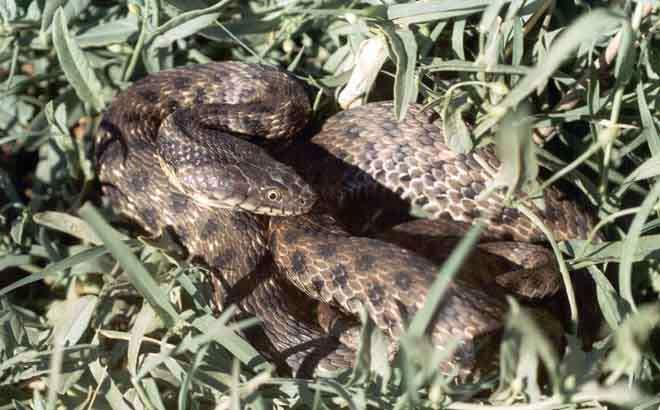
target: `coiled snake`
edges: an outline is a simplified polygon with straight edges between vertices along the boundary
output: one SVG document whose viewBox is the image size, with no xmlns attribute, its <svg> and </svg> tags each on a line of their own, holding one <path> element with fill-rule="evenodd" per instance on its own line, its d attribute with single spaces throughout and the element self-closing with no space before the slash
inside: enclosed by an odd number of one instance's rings
<svg viewBox="0 0 660 410">
<path fill-rule="evenodd" d="M 468 154 L 455 154 L 446 145 L 441 131 L 418 105 L 412 105 L 402 122 L 394 121 L 391 102 L 372 103 L 334 115 L 310 141 L 287 143 L 305 128 L 311 109 L 304 86 L 285 72 L 264 66 L 234 62 L 222 62 L 164 71 L 142 79 L 118 95 L 102 120 L 97 137 L 96 161 L 103 190 L 114 208 L 137 222 L 148 234 L 157 235 L 170 226 L 188 251 L 212 269 L 222 304 L 235 303 L 246 313 L 262 318 L 263 326 L 247 333 L 268 356 L 291 367 L 298 375 L 308 375 L 317 370 L 344 368 L 354 364 L 357 324 L 354 318 L 363 305 L 376 325 L 390 338 L 399 337 L 407 320 L 421 307 L 439 264 L 451 250 L 447 237 L 459 237 L 478 216 L 488 219 L 484 242 L 448 289 L 429 333 L 434 344 L 441 348 L 454 338 L 462 343 L 445 366 L 468 374 L 484 363 L 478 358 L 484 344 L 502 329 L 505 311 L 504 290 L 529 297 L 551 294 L 560 288 L 552 254 L 532 242 L 545 240 L 540 230 L 515 209 L 503 207 L 503 193 L 480 196 L 500 165 L 491 147 L 479 148 Z M 591 225 L 590 217 L 553 187 L 545 192 L 545 209 L 528 204 L 558 240 L 583 237 Z M 408 213 L 411 203 L 433 217 L 429 220 L 409 220 Z M 286 149 L 273 148 L 272 140 L 281 140 Z"/>
</svg>

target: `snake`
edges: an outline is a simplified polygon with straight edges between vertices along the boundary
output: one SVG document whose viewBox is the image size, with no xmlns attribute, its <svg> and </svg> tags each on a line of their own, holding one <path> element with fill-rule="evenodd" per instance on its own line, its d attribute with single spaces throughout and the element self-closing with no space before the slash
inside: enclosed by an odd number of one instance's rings
<svg viewBox="0 0 660 410">
<path fill-rule="evenodd" d="M 482 239 L 454 279 L 450 281 L 426 331 L 431 347 L 447 350 L 448 357 L 437 364 L 443 372 L 471 376 L 486 370 L 487 355 L 503 330 L 507 309 L 506 294 L 535 299 L 556 293 L 562 287 L 553 254 L 544 247 L 545 233 L 527 216 L 506 204 L 504 189 L 494 189 L 485 195 L 501 164 L 492 146 L 479 147 L 466 154 L 451 151 L 436 117 L 419 104 L 411 104 L 402 119 L 396 120 L 392 101 L 373 102 L 336 113 L 314 129 L 309 86 L 286 71 L 266 65 L 226 60 L 177 68 L 149 74 L 118 94 L 102 117 L 95 139 L 95 160 L 102 191 L 113 210 L 137 224 L 146 234 L 156 237 L 169 230 L 186 249 L 190 258 L 210 268 L 216 306 L 220 309 L 232 304 L 239 306 L 239 316 L 256 316 L 262 325 L 243 331 L 264 356 L 301 378 L 355 366 L 364 312 L 390 343 L 387 357 L 396 358 L 398 339 L 405 333 L 407 324 L 424 305 L 428 293 L 438 274 L 438 267 L 476 220 L 486 221 Z M 561 190 L 551 186 L 543 191 L 542 202 L 520 195 L 522 201 L 559 241 L 585 237 L 593 226 L 592 215 Z M 411 208 L 423 211 L 424 219 L 410 216 Z"/>
</svg>

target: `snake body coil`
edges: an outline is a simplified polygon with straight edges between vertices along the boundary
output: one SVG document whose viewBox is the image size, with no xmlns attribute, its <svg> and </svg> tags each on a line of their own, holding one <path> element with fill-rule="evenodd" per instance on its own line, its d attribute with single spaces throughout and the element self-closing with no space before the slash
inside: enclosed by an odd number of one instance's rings
<svg viewBox="0 0 660 410">
<path fill-rule="evenodd" d="M 481 342 L 500 331 L 506 308 L 503 289 L 528 296 L 555 292 L 560 286 L 556 275 L 540 280 L 536 274 L 542 269 L 554 267 L 554 259 L 541 247 L 528 243 L 544 239 L 538 229 L 524 215 L 503 206 L 501 192 L 483 199 L 479 196 L 500 164 L 490 147 L 462 156 L 448 149 L 441 132 L 415 104 L 401 123 L 393 121 L 391 103 L 375 103 L 334 115 L 311 141 L 297 144 L 278 161 L 256 144 L 259 139 L 289 139 L 302 131 L 311 109 L 303 85 L 283 72 L 262 66 L 227 61 L 166 71 L 146 77 L 118 95 L 102 121 L 97 138 L 97 162 L 104 193 L 114 207 L 155 236 L 169 225 L 192 255 L 199 258 L 212 269 L 223 303 L 237 303 L 245 313 L 261 317 L 264 326 L 247 332 L 265 352 L 303 376 L 320 369 L 346 368 L 353 364 L 357 340 L 355 318 L 363 305 L 378 327 L 395 340 L 401 333 L 404 325 L 423 304 L 439 262 L 446 256 L 446 246 L 415 253 L 419 239 L 428 243 L 439 236 L 460 236 L 470 222 L 481 216 L 488 220 L 487 238 L 523 242 L 487 243 L 475 251 L 508 260 L 503 272 L 484 272 L 484 264 L 465 268 L 457 280 L 451 283 L 429 331 L 433 343 L 440 348 L 457 339 L 462 344 L 445 366 L 469 373 L 480 364 Z M 370 238 L 354 236 L 341 223 L 351 224 L 355 202 L 375 197 L 377 209 L 413 204 L 432 216 L 437 221 L 413 221 Z M 530 208 L 550 227 L 557 240 L 584 236 L 591 225 L 590 217 L 552 188 L 545 193 L 545 211 L 530 202 Z"/>
</svg>

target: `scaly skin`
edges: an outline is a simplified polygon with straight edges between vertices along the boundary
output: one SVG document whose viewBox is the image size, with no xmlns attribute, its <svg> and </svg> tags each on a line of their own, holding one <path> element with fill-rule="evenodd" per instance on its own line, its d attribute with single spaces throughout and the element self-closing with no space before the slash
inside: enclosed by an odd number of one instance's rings
<svg viewBox="0 0 660 410">
<path fill-rule="evenodd" d="M 557 277 L 545 273 L 537 278 L 538 264 L 555 263 L 527 242 L 545 239 L 530 221 L 513 209 L 503 208 L 501 192 L 479 199 L 499 164 L 491 148 L 479 149 L 467 155 L 455 155 L 445 144 L 439 128 L 414 104 L 401 124 L 393 120 L 391 103 L 376 103 L 341 113 L 329 119 L 311 144 L 302 144 L 289 160 L 295 167 L 282 164 L 251 142 L 256 139 L 288 139 L 299 133 L 306 124 L 311 105 L 301 84 L 283 72 L 262 66 L 227 62 L 170 70 L 146 77 L 118 95 L 104 117 L 97 138 L 98 173 L 105 193 L 115 209 L 137 222 L 147 232 L 156 236 L 169 225 L 190 253 L 212 268 L 221 306 L 232 303 L 263 320 L 261 345 L 302 377 L 317 371 L 341 369 L 354 364 L 357 339 L 354 316 L 363 304 L 374 321 L 393 340 L 402 334 L 404 322 L 422 306 L 427 292 L 449 247 L 419 256 L 400 236 L 414 232 L 407 227 L 376 238 L 354 237 L 320 211 L 357 210 L 354 200 L 373 194 L 377 205 L 381 194 L 397 196 L 416 205 L 457 232 L 479 217 L 487 217 L 489 238 L 519 241 L 508 245 L 484 244 L 479 250 L 490 272 L 464 273 L 450 285 L 428 334 L 440 349 L 452 338 L 461 342 L 457 353 L 443 364 L 444 371 L 457 368 L 463 376 L 477 374 L 480 366 L 489 367 L 480 354 L 486 344 L 493 344 L 503 325 L 505 289 L 546 286 L 548 294 L 557 290 Z M 584 236 L 591 224 L 589 216 L 553 188 L 545 193 L 546 210 L 528 204 L 560 240 Z M 526 278 L 519 287 L 511 274 L 500 275 L 501 280 L 489 280 L 512 266 L 495 260 L 503 256 L 520 267 Z M 317 197 L 308 183 L 318 190 L 323 200 L 312 214 L 307 215 Z"/>
<path fill-rule="evenodd" d="M 455 154 L 446 144 L 442 130 L 431 121 L 430 113 L 421 111 L 422 105 L 412 104 L 403 120 L 397 123 L 393 116 L 393 102 L 376 102 L 342 112 L 328 119 L 319 133 L 312 138 L 311 143 L 328 154 L 312 167 L 328 171 L 319 174 L 307 169 L 302 173 L 315 176 L 307 179 L 319 187 L 330 187 L 321 192 L 324 200 L 334 202 L 340 207 L 346 202 L 350 208 L 359 200 L 375 191 L 386 189 L 419 208 L 434 219 L 456 222 L 472 223 L 480 217 L 488 220 L 485 235 L 493 239 L 524 241 L 528 242 L 545 241 L 544 235 L 530 220 L 514 208 L 506 208 L 502 189 L 482 198 L 481 195 L 493 179 L 500 163 L 492 146 L 477 149 L 467 154 Z M 525 203 L 550 229 L 556 240 L 566 240 L 585 237 L 593 225 L 592 217 L 556 188 L 550 187 L 543 193 L 545 205 L 543 211 L 528 199 Z M 337 167 L 337 158 L 346 165 Z"/>
</svg>

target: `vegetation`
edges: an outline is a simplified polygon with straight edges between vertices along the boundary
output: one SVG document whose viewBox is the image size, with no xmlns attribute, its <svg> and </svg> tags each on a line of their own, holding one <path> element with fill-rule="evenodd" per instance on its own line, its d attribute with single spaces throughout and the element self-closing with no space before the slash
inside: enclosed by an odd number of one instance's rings
<svg viewBox="0 0 660 410">
<path fill-rule="evenodd" d="M 660 390 L 657 325 L 660 320 L 659 291 L 660 120 L 656 114 L 660 100 L 660 21 L 657 1 L 498 0 L 360 1 L 286 0 L 207 1 L 203 0 L 0 0 L 0 409 L 108 408 L 115 409 L 218 408 L 340 408 L 556 409 L 618 407 L 657 408 L 660 401 L 652 392 Z M 435 358 L 413 341 L 424 321 L 423 310 L 402 342 L 402 354 L 391 366 L 386 362 L 378 334 L 366 326 L 359 364 L 355 370 L 311 381 L 280 377 L 236 331 L 255 322 L 230 323 L 231 309 L 215 317 L 203 268 L 172 258 L 169 251 L 136 235 L 100 198 L 90 154 L 94 131 L 114 94 L 148 73 L 180 65 L 232 59 L 273 64 L 297 73 L 318 91 L 315 108 L 319 120 L 357 99 L 393 99 L 399 117 L 411 101 L 424 102 L 439 113 L 453 149 L 465 152 L 478 144 L 497 143 L 504 163 L 496 182 L 534 194 L 557 179 L 589 197 L 608 242 L 574 241 L 552 244 L 563 271 L 569 308 L 568 350 L 561 356 L 523 309 L 513 302 L 502 350 L 500 377 L 474 385 L 454 386 L 434 369 Z M 441 269 L 429 303 L 437 302 L 448 279 L 479 235 L 476 227 Z M 593 345 L 570 329 L 604 318 L 598 341 Z M 572 282 L 578 268 L 597 286 L 593 297 L 573 290 Z M 597 306 L 594 318 L 577 314 L 578 302 Z M 533 183 L 540 164 L 549 177 L 543 185 Z M 544 381 L 537 377 L 539 366 L 548 370 Z"/>
</svg>

